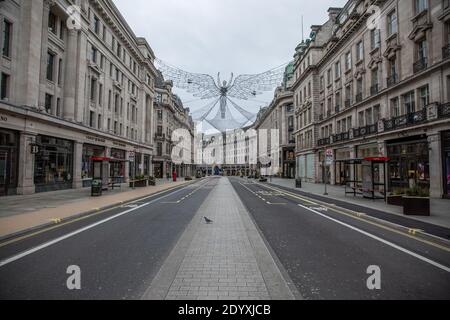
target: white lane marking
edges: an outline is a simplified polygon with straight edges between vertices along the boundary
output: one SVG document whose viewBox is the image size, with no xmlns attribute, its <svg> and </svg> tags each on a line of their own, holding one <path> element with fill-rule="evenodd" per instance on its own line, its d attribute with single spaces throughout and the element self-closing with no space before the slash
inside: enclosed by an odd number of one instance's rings
<svg viewBox="0 0 450 320">
<path fill-rule="evenodd" d="M 150 201 L 134 208 L 130 209 L 118 214 L 95 223 L 72 232 L 68 234 L 55 239 L 33 248 L 1 261 L 0 262 L 0 268 L 13 262 L 46 248 L 76 235 L 100 225 L 124 215 L 132 212 L 137 210 L 168 197 L 178 193 L 184 190 L 189 187 L 185 187 Z"/>
<path fill-rule="evenodd" d="M 411 251 L 395 244 L 358 228 L 328 216 L 310 208 L 299 204 L 298 206 L 310 211 L 318 215 L 337 223 L 369 237 L 405 253 L 425 262 L 430 264 L 447 272 L 450 272 L 450 268 L 443 265 L 427 258 Z"/>
</svg>

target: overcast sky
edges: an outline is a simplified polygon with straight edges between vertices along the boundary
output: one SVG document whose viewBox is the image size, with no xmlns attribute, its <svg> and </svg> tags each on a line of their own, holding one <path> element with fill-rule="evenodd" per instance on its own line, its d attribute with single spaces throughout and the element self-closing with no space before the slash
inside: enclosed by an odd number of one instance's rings
<svg viewBox="0 0 450 320">
<path fill-rule="evenodd" d="M 212 74 L 215 78 L 220 71 L 222 78 L 228 78 L 232 71 L 235 75 L 260 73 L 283 64 L 292 60 L 295 48 L 302 39 L 301 17 L 303 14 L 305 38 L 309 35 L 311 25 L 324 23 L 327 19 L 327 8 L 332 7 L 342 7 L 346 0 L 203 0 L 113 0 L 137 36 L 145 37 L 153 49 L 157 57 L 170 64 L 191 72 Z M 257 97 L 255 102 L 238 102 L 241 106 L 256 113 L 264 101 L 270 103 L 273 92 Z M 195 111 L 209 102 L 208 101 L 190 102 L 196 98 L 176 89 L 186 106 Z"/>
</svg>

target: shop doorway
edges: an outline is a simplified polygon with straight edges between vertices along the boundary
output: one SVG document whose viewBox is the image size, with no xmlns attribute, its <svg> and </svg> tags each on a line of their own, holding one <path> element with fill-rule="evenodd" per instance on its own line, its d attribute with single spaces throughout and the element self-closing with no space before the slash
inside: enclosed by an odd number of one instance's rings
<svg viewBox="0 0 450 320">
<path fill-rule="evenodd" d="M 7 193 L 8 179 L 8 175 L 7 175 L 9 163 L 8 160 L 8 152 L 4 150 L 0 150 L 0 196 L 5 196 Z"/>
</svg>

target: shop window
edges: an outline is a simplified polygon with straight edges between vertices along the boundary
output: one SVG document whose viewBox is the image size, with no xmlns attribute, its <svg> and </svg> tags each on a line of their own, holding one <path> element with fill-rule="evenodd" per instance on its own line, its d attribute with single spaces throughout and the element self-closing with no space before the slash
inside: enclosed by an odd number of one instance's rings
<svg viewBox="0 0 450 320">
<path fill-rule="evenodd" d="M 430 98 L 429 95 L 429 89 L 428 85 L 425 86 L 418 89 L 419 93 L 419 99 L 420 105 L 418 106 L 422 109 L 426 107 L 429 103 Z"/>
<path fill-rule="evenodd" d="M 52 137 L 38 136 L 35 141 L 40 145 L 40 152 L 35 157 L 35 174 L 34 179 L 36 186 L 36 192 L 38 192 L 71 188 L 73 168 L 73 142 L 66 140 Z"/>
</svg>

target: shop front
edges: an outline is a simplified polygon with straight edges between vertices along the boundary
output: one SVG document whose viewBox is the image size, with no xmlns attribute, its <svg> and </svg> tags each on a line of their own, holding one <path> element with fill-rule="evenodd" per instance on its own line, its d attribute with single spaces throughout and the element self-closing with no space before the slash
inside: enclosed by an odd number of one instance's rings
<svg viewBox="0 0 450 320">
<path fill-rule="evenodd" d="M 115 160 L 110 163 L 110 177 L 114 177 L 116 183 L 123 183 L 125 182 L 126 160 L 126 151 L 124 150 L 112 148 L 111 151 L 111 155 L 110 153 L 111 158 Z"/>
<path fill-rule="evenodd" d="M 284 149 L 283 150 L 283 178 L 295 179 L 295 165 L 296 164 L 295 157 L 295 149 L 293 148 L 286 148 Z"/>
<path fill-rule="evenodd" d="M 371 158 L 382 157 L 386 155 L 380 154 L 379 147 L 377 143 L 371 143 L 373 144 L 361 145 L 357 146 L 356 149 L 356 158 L 360 159 L 369 158 Z M 362 179 L 364 174 L 363 175 L 363 170 L 362 166 L 357 166 L 355 170 L 356 170 L 355 175 L 355 180 Z M 378 176 L 373 178 L 378 182 L 381 182 L 382 177 L 379 174 L 382 174 L 382 171 L 380 171 L 378 175 Z"/>
<path fill-rule="evenodd" d="M 450 199 L 450 130 L 442 133 L 442 149 L 443 177 L 443 187 L 444 193 L 443 197 L 449 199 Z"/>
<path fill-rule="evenodd" d="M 82 175 L 83 187 L 90 187 L 93 179 L 95 175 L 94 174 L 93 158 L 105 157 L 107 155 L 105 154 L 106 150 L 105 147 L 88 144 L 83 144 L 82 163 Z"/>
<path fill-rule="evenodd" d="M 73 155 L 74 145 L 73 141 L 48 136 L 38 135 L 36 138 L 36 144 L 38 147 L 38 151 L 35 155 L 34 180 L 36 193 L 43 192 L 70 189 L 72 188 L 73 176 Z"/>
<path fill-rule="evenodd" d="M 315 158 L 314 160 L 315 155 L 312 153 L 309 154 L 301 155 L 297 157 L 298 174 L 297 177 L 300 178 L 305 181 L 310 181 L 311 183 L 314 179 L 314 172 Z"/>
<path fill-rule="evenodd" d="M 350 166 L 347 162 L 341 161 L 351 159 L 351 149 L 349 148 L 344 148 L 342 149 L 337 149 L 335 153 L 335 184 L 338 185 L 345 185 L 347 182 L 351 180 L 351 164 Z"/>
<path fill-rule="evenodd" d="M 18 144 L 19 134 L 15 131 L 3 129 L 0 129 L 0 196 L 12 195 L 16 193 L 17 184 L 18 158 Z"/>
<path fill-rule="evenodd" d="M 387 142 L 388 157 L 390 158 L 389 169 L 389 190 L 409 188 L 416 186 L 426 189 L 430 188 L 429 155 L 429 147 L 427 139 L 424 135 L 411 138 Z"/>
</svg>

